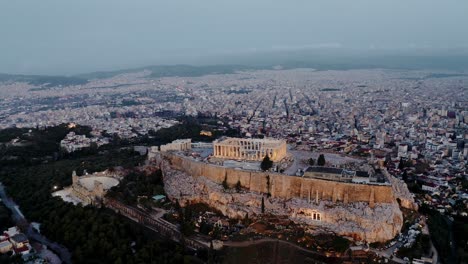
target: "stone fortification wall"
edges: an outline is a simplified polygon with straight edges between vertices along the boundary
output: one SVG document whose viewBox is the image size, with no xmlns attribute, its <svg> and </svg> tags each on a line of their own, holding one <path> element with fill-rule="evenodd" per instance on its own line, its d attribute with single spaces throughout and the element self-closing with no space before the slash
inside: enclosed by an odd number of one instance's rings
<svg viewBox="0 0 468 264">
<path fill-rule="evenodd" d="M 382 242 L 394 238 L 400 231 L 403 224 L 403 217 L 396 201 L 392 203 L 377 203 L 371 208 L 367 202 L 353 202 L 348 204 L 336 202 L 329 200 L 318 200 L 315 196 L 304 198 L 294 197 L 290 199 L 285 199 L 277 197 L 269 197 L 259 192 L 255 192 L 244 189 L 238 190 L 232 188 L 225 190 L 219 182 L 215 182 L 206 177 L 193 177 L 189 173 L 171 166 L 167 160 L 160 160 L 159 165 L 163 172 L 164 187 L 168 198 L 179 203 L 183 207 L 189 204 L 198 203 L 204 203 L 232 219 L 243 219 L 248 216 L 255 217 L 264 213 L 270 214 L 280 217 L 284 216 L 295 222 L 304 226 L 308 232 L 316 234 L 331 231 L 340 235 L 352 237 L 356 240 L 364 240 L 368 242 Z M 253 178 L 248 172 L 240 171 L 239 177 Z M 264 211 L 262 211 L 262 203 L 264 199 Z"/>
<path fill-rule="evenodd" d="M 222 183 L 226 177 L 228 185 L 233 186 L 239 181 L 243 187 L 251 191 L 262 193 L 270 193 L 272 197 L 283 198 L 287 199 L 295 197 L 321 201 L 324 200 L 335 202 L 351 203 L 356 202 L 367 202 L 372 207 L 377 203 L 393 203 L 395 200 L 391 185 L 374 185 L 358 184 L 338 182 L 284 175 L 276 173 L 266 172 L 248 171 L 214 165 L 200 162 L 187 157 L 180 156 L 170 153 L 161 152 L 157 155 L 156 160 L 163 158 L 167 160 L 174 169 L 181 170 L 194 177 L 198 177 L 203 176 L 217 183 Z"/>
</svg>

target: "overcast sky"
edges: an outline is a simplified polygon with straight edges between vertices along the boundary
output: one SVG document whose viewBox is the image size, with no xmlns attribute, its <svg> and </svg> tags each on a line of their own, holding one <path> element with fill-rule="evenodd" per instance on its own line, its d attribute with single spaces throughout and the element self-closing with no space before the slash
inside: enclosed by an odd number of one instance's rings
<svg viewBox="0 0 468 264">
<path fill-rule="evenodd" d="M 69 74 L 101 70 L 108 70 L 152 64 L 191 63 L 203 62 L 203 58 L 207 56 L 259 51 L 330 47 L 343 50 L 352 48 L 369 49 L 441 49 L 468 48 L 468 0 L 462 0 L 323 0 L 286 1 L 274 0 L 128 0 L 55 0 L 0 0 L 0 72 L 6 73 L 47 74 Z"/>
</svg>

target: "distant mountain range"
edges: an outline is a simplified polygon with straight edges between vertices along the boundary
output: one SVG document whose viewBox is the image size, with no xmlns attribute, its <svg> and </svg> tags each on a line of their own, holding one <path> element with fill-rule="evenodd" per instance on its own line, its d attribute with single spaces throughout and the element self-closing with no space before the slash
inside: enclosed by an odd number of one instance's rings
<svg viewBox="0 0 468 264">
<path fill-rule="evenodd" d="M 86 84 L 89 80 L 82 78 L 78 77 L 62 76 L 57 76 L 35 75 L 23 75 L 1 74 L 0 72 L 0 82 L 26 82 L 32 85 L 52 87 L 61 85 L 64 86 L 71 85 Z"/>
<path fill-rule="evenodd" d="M 256 53 L 252 56 L 245 55 L 225 58 L 228 62 L 239 62 L 235 64 L 191 65 L 168 65 L 150 66 L 128 69 L 112 71 L 95 72 L 70 76 L 25 75 L 5 74 L 0 74 L 0 82 L 25 82 L 42 87 L 48 87 L 86 84 L 89 80 L 96 79 L 108 78 L 125 73 L 139 72 L 145 70 L 152 71 L 148 78 L 175 77 L 196 77 L 211 74 L 231 74 L 237 71 L 271 69 L 278 65 L 281 69 L 310 68 L 321 70 L 335 70 L 368 69 L 376 68 L 438 71 L 428 78 L 454 77 L 453 72 L 457 72 L 457 75 L 465 75 L 468 71 L 468 55 L 434 55 L 430 54 L 418 55 L 395 55 L 389 54 L 385 55 L 353 54 L 338 54 L 339 51 L 330 50 L 318 53 L 303 51 L 274 52 Z M 447 75 L 448 71 L 452 73 Z"/>
</svg>

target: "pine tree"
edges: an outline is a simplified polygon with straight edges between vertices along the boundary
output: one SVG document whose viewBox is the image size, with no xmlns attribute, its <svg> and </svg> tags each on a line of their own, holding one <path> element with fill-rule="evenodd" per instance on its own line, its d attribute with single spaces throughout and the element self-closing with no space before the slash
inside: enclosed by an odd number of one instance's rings
<svg viewBox="0 0 468 264">
<path fill-rule="evenodd" d="M 399 170 L 403 170 L 405 166 L 405 164 L 403 160 L 403 158 L 400 158 L 399 164 L 398 167 Z"/>
<path fill-rule="evenodd" d="M 264 171 L 266 171 L 270 169 L 273 165 L 273 161 L 271 161 L 268 155 L 266 155 L 260 165 L 261 169 Z"/>
<path fill-rule="evenodd" d="M 406 171 L 404 171 L 402 175 L 402 180 L 406 182 L 408 181 L 408 176 Z"/>
<path fill-rule="evenodd" d="M 324 166 L 326 162 L 325 158 L 323 154 L 320 154 L 319 158 L 318 156 L 317 165 L 320 166 Z"/>
</svg>

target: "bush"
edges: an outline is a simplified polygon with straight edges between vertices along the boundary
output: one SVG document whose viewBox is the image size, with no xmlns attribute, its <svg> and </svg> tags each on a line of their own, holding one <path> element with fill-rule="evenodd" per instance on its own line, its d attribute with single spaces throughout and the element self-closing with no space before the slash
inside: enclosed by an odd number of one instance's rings
<svg viewBox="0 0 468 264">
<path fill-rule="evenodd" d="M 262 161 L 260 165 L 261 169 L 264 171 L 266 171 L 272 168 L 273 164 L 273 160 L 272 162 L 267 154 Z"/>
<path fill-rule="evenodd" d="M 346 239 L 338 236 L 337 236 L 333 239 L 332 243 L 332 246 L 335 250 L 339 252 L 343 252 L 347 250 L 348 249 L 350 244 L 349 240 Z"/>
<path fill-rule="evenodd" d="M 319 166 L 323 166 L 327 163 L 326 162 L 325 158 L 323 154 L 320 154 L 319 158 L 318 156 L 317 165 Z"/>
</svg>

